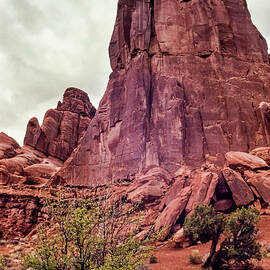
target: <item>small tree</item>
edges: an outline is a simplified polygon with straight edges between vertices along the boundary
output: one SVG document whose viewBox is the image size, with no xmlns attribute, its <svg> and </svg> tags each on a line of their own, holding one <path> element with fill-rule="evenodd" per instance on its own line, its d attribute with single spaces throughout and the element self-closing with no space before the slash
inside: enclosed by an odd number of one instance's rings
<svg viewBox="0 0 270 270">
<path fill-rule="evenodd" d="M 210 254 L 203 267 L 208 268 L 211 266 L 213 270 L 230 269 L 249 269 L 248 266 L 252 265 L 249 259 L 255 259 L 260 260 L 261 258 L 260 245 L 256 241 L 258 230 L 257 226 L 259 219 L 259 212 L 254 208 L 244 209 L 246 208 L 239 209 L 235 212 L 226 218 L 221 214 L 217 213 L 211 206 L 199 205 L 195 209 L 191 217 L 187 219 L 184 225 L 184 235 L 194 242 L 199 241 L 203 243 L 210 241 L 212 242 Z M 225 231 L 225 240 L 221 243 L 219 251 L 216 251 L 216 249 L 220 236 Z"/>
<path fill-rule="evenodd" d="M 96 202 L 89 200 L 78 199 L 71 202 L 59 198 L 57 202 L 53 202 L 49 203 L 50 214 L 52 218 L 52 224 L 55 223 L 53 236 L 49 239 L 44 228 L 39 235 L 39 245 L 33 254 L 26 256 L 24 263 L 25 268 L 32 267 L 33 269 L 64 270 L 72 269 L 85 270 L 132 270 L 138 265 L 142 264 L 144 260 L 148 257 L 151 249 L 149 246 L 149 239 L 137 239 L 136 235 L 139 231 L 139 219 L 135 217 L 135 208 L 131 209 L 124 209 L 122 202 L 110 202 L 107 199 L 101 202 Z"/>
<path fill-rule="evenodd" d="M 228 268 L 229 269 L 235 268 L 236 269 L 248 269 L 249 265 L 251 265 L 250 260 L 252 259 L 261 260 L 262 257 L 260 244 L 256 242 L 258 231 L 259 212 L 257 209 L 253 208 L 245 209 L 247 208 L 238 209 L 227 218 L 226 221 L 225 233 L 226 237 L 224 241 L 221 245 L 219 258 L 224 269 Z"/>
<path fill-rule="evenodd" d="M 194 211 L 190 218 L 187 218 L 184 224 L 184 236 L 189 238 L 193 244 L 199 241 L 203 243 L 208 243 L 206 242 L 212 241 L 212 243 L 209 257 L 207 259 L 203 267 L 207 268 L 214 263 L 216 254 L 216 249 L 220 236 L 224 229 L 224 218 L 222 214 L 218 214 L 211 206 L 203 205 L 198 205 L 194 210 Z"/>
</svg>

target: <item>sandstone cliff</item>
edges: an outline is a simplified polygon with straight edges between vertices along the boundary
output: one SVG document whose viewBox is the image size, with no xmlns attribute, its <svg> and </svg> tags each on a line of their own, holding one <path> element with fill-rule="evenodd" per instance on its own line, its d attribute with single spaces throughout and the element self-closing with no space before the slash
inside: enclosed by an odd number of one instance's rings
<svg viewBox="0 0 270 270">
<path fill-rule="evenodd" d="M 245 0 L 191 0 L 187 1 L 169 0 L 119 0 L 117 16 L 109 50 L 112 71 L 106 92 L 100 103 L 99 108 L 78 148 L 72 155 L 56 178 L 56 182 L 63 180 L 70 185 L 97 186 L 119 178 L 133 178 L 136 173 L 146 171 L 152 167 L 161 167 L 173 176 L 176 171 L 183 166 L 199 167 L 206 162 L 222 165 L 224 161 L 224 154 L 229 151 L 248 151 L 259 146 L 267 146 L 269 142 L 269 126 L 267 114 L 268 104 L 259 106 L 261 102 L 269 100 L 270 94 L 270 68 L 266 42 L 251 21 Z"/>
</svg>

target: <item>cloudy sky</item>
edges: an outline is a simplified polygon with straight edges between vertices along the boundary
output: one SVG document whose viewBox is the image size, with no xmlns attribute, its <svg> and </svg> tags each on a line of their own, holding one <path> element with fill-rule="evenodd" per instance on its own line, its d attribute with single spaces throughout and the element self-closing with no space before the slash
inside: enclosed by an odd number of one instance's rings
<svg viewBox="0 0 270 270">
<path fill-rule="evenodd" d="M 57 101 L 62 99 L 63 92 L 67 87 L 75 86 L 84 90 L 88 93 L 92 103 L 97 107 L 106 87 L 110 70 L 108 54 L 108 46 L 116 14 L 117 0 L 0 0 L 0 8 L 1 12 L 0 21 L 0 130 L 13 137 L 21 144 L 24 136 L 27 123 L 30 118 L 34 116 L 38 117 L 41 123 L 45 111 L 50 108 L 55 108 Z M 247 0 L 254 23 L 270 43 L 270 21 L 269 17 L 270 11 L 270 0 Z"/>
</svg>

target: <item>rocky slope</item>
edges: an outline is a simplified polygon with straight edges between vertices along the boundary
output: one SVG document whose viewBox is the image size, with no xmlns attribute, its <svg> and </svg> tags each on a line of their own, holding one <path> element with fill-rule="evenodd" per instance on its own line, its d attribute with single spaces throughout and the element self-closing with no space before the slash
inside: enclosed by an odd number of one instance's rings
<svg viewBox="0 0 270 270">
<path fill-rule="evenodd" d="M 0 181 L 2 185 L 0 201 L 1 214 L 0 223 L 7 237 L 12 232 L 19 236 L 27 234 L 44 216 L 42 198 L 51 196 L 52 186 L 67 186 L 63 192 L 87 193 L 88 197 L 98 196 L 97 190 L 109 190 L 114 199 L 123 201 L 130 207 L 139 203 L 144 212 L 141 231 L 142 235 L 151 228 L 164 229 L 166 237 L 180 231 L 184 219 L 198 203 L 212 204 L 218 211 L 229 211 L 238 206 L 253 205 L 268 214 L 270 201 L 270 170 L 269 125 L 270 68 L 266 42 L 251 21 L 245 0 L 192 0 L 188 1 L 166 0 L 119 0 L 117 18 L 109 49 L 111 64 L 113 70 L 104 96 L 101 101 L 97 112 L 83 91 L 74 88 L 66 89 L 63 101 L 58 104 L 57 109 L 47 111 L 41 127 L 35 117 L 29 121 L 23 148 L 5 134 L 0 134 Z M 35 195 L 23 194 L 19 189 L 31 189 Z"/>
</svg>

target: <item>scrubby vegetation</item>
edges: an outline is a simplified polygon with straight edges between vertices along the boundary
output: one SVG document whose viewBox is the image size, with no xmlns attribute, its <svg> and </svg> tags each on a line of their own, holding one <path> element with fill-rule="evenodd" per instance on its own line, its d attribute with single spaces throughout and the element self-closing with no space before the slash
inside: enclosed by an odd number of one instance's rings
<svg viewBox="0 0 270 270">
<path fill-rule="evenodd" d="M 0 257 L 0 270 L 5 270 L 6 266 L 6 262 L 5 259 L 1 254 Z"/>
<path fill-rule="evenodd" d="M 139 239 L 135 236 L 139 233 L 139 219 L 134 217 L 135 209 L 125 209 L 121 203 L 110 202 L 106 200 L 102 202 L 94 202 L 90 200 L 75 200 L 71 202 L 63 200 L 60 197 L 58 201 L 49 204 L 49 210 L 52 220 L 51 224 L 40 229 L 39 238 L 39 244 L 34 253 L 26 256 L 24 260 L 24 269 L 30 267 L 34 269 L 63 270 L 72 269 L 77 270 L 134 270 L 136 266 L 142 265 L 145 260 L 149 255 L 151 248 L 149 245 L 149 237 L 143 237 Z M 48 236 L 48 229 L 55 223 L 53 232 Z"/>
<path fill-rule="evenodd" d="M 190 241 L 194 243 L 200 241 L 204 243 L 212 240 L 210 254 L 203 266 L 206 269 L 211 267 L 213 270 L 246 269 L 253 269 L 252 259 L 261 260 L 262 257 L 260 245 L 256 241 L 258 230 L 259 212 L 254 208 L 243 208 L 239 209 L 227 217 L 222 214 L 216 212 L 211 206 L 199 205 L 195 209 L 191 217 L 186 219 L 184 226 L 184 235 L 190 239 Z M 216 252 L 217 245 L 219 241 L 221 234 L 224 234 L 224 240 L 220 245 L 220 249 Z"/>
<path fill-rule="evenodd" d="M 189 255 L 189 260 L 191 264 L 198 265 L 203 263 L 203 259 L 202 256 L 199 255 L 199 250 L 192 250 L 192 252 L 190 256 Z"/>
</svg>

